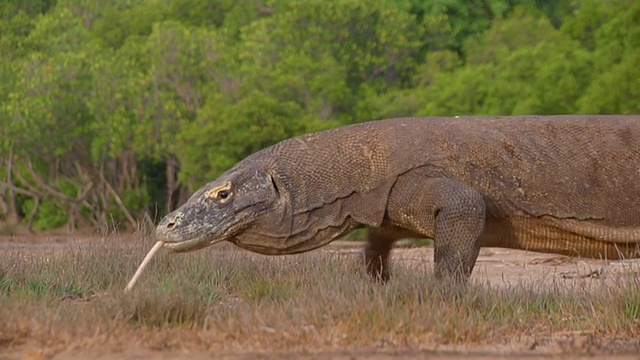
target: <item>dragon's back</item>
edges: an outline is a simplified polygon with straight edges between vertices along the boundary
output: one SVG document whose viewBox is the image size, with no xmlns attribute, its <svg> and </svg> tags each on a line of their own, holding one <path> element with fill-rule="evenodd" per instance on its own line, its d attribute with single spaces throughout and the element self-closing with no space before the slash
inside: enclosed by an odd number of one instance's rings
<svg viewBox="0 0 640 360">
<path fill-rule="evenodd" d="M 415 170 L 426 177 L 454 179 L 473 187 L 485 197 L 489 217 L 501 220 L 530 222 L 538 219 L 569 220 L 604 226 L 604 232 L 611 228 L 640 227 L 640 116 L 516 116 L 510 117 L 409 118 L 375 121 L 353 125 L 286 140 L 257 154 L 257 158 L 271 163 L 279 169 L 277 173 L 288 175 L 282 181 L 292 193 L 292 212 L 301 213 L 331 205 L 331 212 L 350 217 L 367 226 L 379 226 L 385 216 L 387 197 L 398 176 Z"/>
</svg>

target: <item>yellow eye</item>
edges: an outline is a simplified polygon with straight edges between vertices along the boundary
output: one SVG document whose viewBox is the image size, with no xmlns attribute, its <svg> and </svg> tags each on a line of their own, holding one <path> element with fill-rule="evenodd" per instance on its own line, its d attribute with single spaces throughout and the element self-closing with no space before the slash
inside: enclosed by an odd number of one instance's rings
<svg viewBox="0 0 640 360">
<path fill-rule="evenodd" d="M 209 190 L 205 193 L 205 197 L 210 199 L 214 199 L 223 202 L 229 199 L 232 195 L 231 188 L 232 187 L 231 183 L 226 183 L 222 185 Z"/>
</svg>

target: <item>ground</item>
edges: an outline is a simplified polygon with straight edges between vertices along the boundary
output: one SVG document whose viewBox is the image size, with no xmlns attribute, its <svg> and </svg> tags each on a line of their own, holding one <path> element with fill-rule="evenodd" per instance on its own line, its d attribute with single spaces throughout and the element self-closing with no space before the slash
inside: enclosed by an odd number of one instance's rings
<svg viewBox="0 0 640 360">
<path fill-rule="evenodd" d="M 265 353 L 258 350 L 250 350 L 245 353 L 212 353 L 198 349 L 187 348 L 155 350 L 134 342 L 112 346 L 65 349 L 50 349 L 27 343 L 18 346 L 0 347 L 0 360 L 19 359 L 82 359 L 86 358 L 101 359 L 113 358 L 128 359 L 150 358 L 155 359 L 173 359 L 177 358 L 206 359 L 214 357 L 218 359 L 389 359 L 409 358 L 450 359 L 456 358 L 471 359 L 506 358 L 522 357 L 527 359 L 573 358 L 566 348 L 598 347 L 599 343 L 594 334 L 586 330 L 562 334 L 551 334 L 533 339 L 508 340 L 496 345 L 470 346 L 431 346 L 427 344 L 418 349 L 386 349 L 370 348 L 343 350 L 330 349 L 311 352 Z M 592 260 L 506 249 L 486 248 L 481 251 L 473 276 L 474 280 L 497 286 L 530 282 L 538 284 L 582 281 L 588 287 L 590 282 L 623 276 L 640 277 L 640 261 L 635 260 L 619 261 Z M 65 235 L 41 237 L 0 237 L 0 252 L 7 249 L 19 249 L 26 252 L 36 252 L 46 249 L 63 249 L 70 244 Z M 430 247 L 404 247 L 393 250 L 393 266 L 417 267 L 431 266 L 434 250 Z M 639 359 L 640 342 L 636 344 L 626 342 L 616 345 L 615 339 L 607 339 L 607 345 L 610 350 L 593 352 L 600 357 L 605 355 L 609 358 L 624 359 Z M 337 242 L 319 250 L 343 253 L 347 256 L 359 252 L 361 244 L 350 242 Z M 89 237 L 86 242 L 92 242 Z"/>
</svg>

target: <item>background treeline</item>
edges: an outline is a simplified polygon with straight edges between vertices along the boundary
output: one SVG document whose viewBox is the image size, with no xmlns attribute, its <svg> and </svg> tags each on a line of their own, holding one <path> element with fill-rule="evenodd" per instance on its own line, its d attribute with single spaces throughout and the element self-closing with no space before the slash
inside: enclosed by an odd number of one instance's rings
<svg viewBox="0 0 640 360">
<path fill-rule="evenodd" d="M 212 179 L 250 153 L 288 137 L 335 126 L 387 117 L 478 114 L 640 113 L 640 2 L 628 0 L 338 0 L 243 0 L 0 0 L 0 227 L 5 233 L 24 229 L 134 227 L 143 222 L 150 223 L 185 199 L 195 188 Z"/>
</svg>

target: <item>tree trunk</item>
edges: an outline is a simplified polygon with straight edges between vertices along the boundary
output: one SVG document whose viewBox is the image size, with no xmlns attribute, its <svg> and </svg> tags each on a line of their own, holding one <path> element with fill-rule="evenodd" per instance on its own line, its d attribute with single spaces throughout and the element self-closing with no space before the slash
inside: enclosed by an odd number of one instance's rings
<svg viewBox="0 0 640 360">
<path fill-rule="evenodd" d="M 177 179 L 177 174 L 178 162 L 174 155 L 169 155 L 167 160 L 166 167 L 167 190 L 166 211 L 170 212 L 174 210 L 176 206 L 176 202 L 175 195 L 177 189 L 178 191 L 179 185 Z"/>
<path fill-rule="evenodd" d="M 17 225 L 20 220 L 20 215 L 18 211 L 14 188 L 15 184 L 13 178 L 13 167 L 14 147 L 13 142 L 10 146 L 9 156 L 8 156 L 6 165 L 7 169 L 7 182 L 9 185 L 7 190 L 8 192 L 8 197 L 6 201 L 7 214 L 6 221 L 8 225 Z"/>
<path fill-rule="evenodd" d="M 8 210 L 8 206 L 5 197 L 7 189 L 6 190 L 4 186 L 0 185 L 0 217 L 1 217 L 7 214 Z"/>
<path fill-rule="evenodd" d="M 34 207 L 29 217 L 27 224 L 27 229 L 29 233 L 33 233 L 33 224 L 39 208 L 41 202 L 40 197 L 35 197 L 35 202 Z"/>
</svg>

